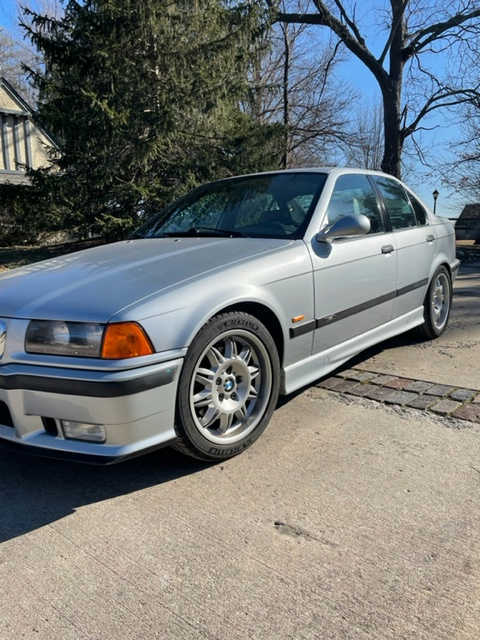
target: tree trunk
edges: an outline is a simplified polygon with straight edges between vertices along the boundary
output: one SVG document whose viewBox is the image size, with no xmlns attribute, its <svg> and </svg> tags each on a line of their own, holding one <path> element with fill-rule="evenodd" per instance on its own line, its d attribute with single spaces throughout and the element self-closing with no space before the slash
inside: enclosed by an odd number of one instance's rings
<svg viewBox="0 0 480 640">
<path fill-rule="evenodd" d="M 281 164 L 284 169 L 288 169 L 289 157 L 290 127 L 290 115 L 289 92 L 290 53 L 290 46 L 288 30 L 288 25 L 284 24 L 282 29 L 284 38 L 284 57 L 283 80 L 283 113 L 284 135 L 284 146 Z"/>
<path fill-rule="evenodd" d="M 401 119 L 401 108 L 403 73 L 405 62 L 403 55 L 406 35 L 406 27 L 404 15 L 405 11 L 405 3 L 400 0 L 393 0 L 392 5 L 392 24 L 395 25 L 390 51 L 390 67 L 388 76 L 380 85 L 382 93 L 384 109 L 384 156 L 382 162 L 382 170 L 399 178 L 401 177 L 401 157 L 404 143 Z"/>
<path fill-rule="evenodd" d="M 263 89 L 262 85 L 261 64 L 260 53 L 256 51 L 255 56 L 253 77 L 254 75 L 254 83 L 252 99 L 252 111 L 256 122 L 262 122 L 262 95 Z"/>
<path fill-rule="evenodd" d="M 384 154 L 381 166 L 383 171 L 401 179 L 401 158 L 403 147 L 403 142 L 401 132 L 400 98 L 395 91 L 384 89 L 383 94 L 384 122 Z"/>
</svg>

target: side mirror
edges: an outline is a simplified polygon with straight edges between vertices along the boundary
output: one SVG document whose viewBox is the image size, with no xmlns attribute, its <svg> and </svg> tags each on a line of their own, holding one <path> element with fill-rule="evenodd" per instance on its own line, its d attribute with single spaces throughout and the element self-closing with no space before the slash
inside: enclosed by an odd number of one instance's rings
<svg viewBox="0 0 480 640">
<path fill-rule="evenodd" d="M 357 216 L 346 216 L 342 217 L 332 224 L 323 228 L 316 236 L 316 240 L 319 242 L 329 242 L 338 238 L 359 236 L 369 234 L 371 227 L 370 219 L 364 215 L 359 215 Z"/>
</svg>

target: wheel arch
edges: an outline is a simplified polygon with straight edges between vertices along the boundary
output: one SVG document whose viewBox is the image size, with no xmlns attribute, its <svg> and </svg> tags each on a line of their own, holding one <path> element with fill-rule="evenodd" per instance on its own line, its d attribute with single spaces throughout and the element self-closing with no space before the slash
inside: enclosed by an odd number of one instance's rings
<svg viewBox="0 0 480 640">
<path fill-rule="evenodd" d="M 222 313 L 226 313 L 238 311 L 248 313 L 262 322 L 271 334 L 277 348 L 281 367 L 283 362 L 285 343 L 284 336 L 281 323 L 274 311 L 262 303 L 250 301 L 244 301 L 235 303 L 218 310 L 211 316 L 212 318 Z"/>
<path fill-rule="evenodd" d="M 439 266 L 445 266 L 449 274 L 451 283 L 453 284 L 452 275 L 452 270 L 450 264 L 447 262 L 442 262 Z"/>
<path fill-rule="evenodd" d="M 442 266 L 446 268 L 449 274 L 451 281 L 453 285 L 452 269 L 450 264 L 446 256 L 441 255 L 432 265 L 431 271 L 429 275 L 428 286 L 429 287 L 437 270 Z M 427 290 L 428 293 L 428 287 Z"/>
</svg>

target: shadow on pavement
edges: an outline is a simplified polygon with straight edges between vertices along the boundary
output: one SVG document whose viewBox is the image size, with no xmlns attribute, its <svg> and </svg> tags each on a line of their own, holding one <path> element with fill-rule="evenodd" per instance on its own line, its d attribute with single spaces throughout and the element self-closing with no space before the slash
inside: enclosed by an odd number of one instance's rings
<svg viewBox="0 0 480 640">
<path fill-rule="evenodd" d="M 111 467 L 97 467 L 40 458 L 12 452 L 0 447 L 0 542 L 6 541 L 56 521 L 72 513 L 79 507 L 133 492 L 201 471 L 211 465 L 189 459 L 168 448 Z M 479 325 L 478 293 L 480 289 L 480 266 L 474 269 L 469 267 L 460 275 L 457 285 L 462 291 L 455 304 L 449 333 L 460 327 L 465 328 L 469 323 Z M 409 346 L 423 342 L 409 332 L 368 349 L 349 361 L 343 368 L 349 368 L 363 362 L 386 349 Z M 285 405 L 306 389 L 301 389 L 286 397 L 280 398 L 278 407 Z M 479 280 L 471 288 L 470 300 L 463 292 L 464 286 L 469 287 L 468 280 Z"/>
<path fill-rule="evenodd" d="M 478 327 L 480 311 L 479 301 L 480 293 L 480 265 L 470 266 L 462 268 L 455 285 L 452 311 L 448 328 L 440 340 L 448 340 L 457 338 L 459 329 L 464 334 L 471 327 Z M 418 337 L 414 330 L 395 337 L 373 346 L 357 355 L 339 370 L 350 368 L 363 363 L 384 350 L 424 344 L 424 340 Z"/>
<path fill-rule="evenodd" d="M 0 448 L 0 542 L 4 542 L 58 520 L 72 513 L 79 507 L 136 491 L 200 471 L 210 465 L 197 461 L 191 460 L 170 449 L 163 449 L 151 454 L 108 467 L 98 467 L 34 457 Z"/>
</svg>

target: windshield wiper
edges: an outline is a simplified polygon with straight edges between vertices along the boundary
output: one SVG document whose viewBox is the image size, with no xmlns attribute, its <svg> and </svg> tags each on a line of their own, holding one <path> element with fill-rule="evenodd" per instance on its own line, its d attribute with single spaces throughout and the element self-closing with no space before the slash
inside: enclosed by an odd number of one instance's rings
<svg viewBox="0 0 480 640">
<path fill-rule="evenodd" d="M 185 231 L 167 232 L 152 236 L 155 237 L 188 237 L 205 236 L 234 237 L 247 237 L 247 235 L 239 231 L 233 230 L 227 230 L 202 226 L 196 226 L 198 227 L 193 227 Z"/>
</svg>

